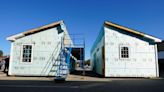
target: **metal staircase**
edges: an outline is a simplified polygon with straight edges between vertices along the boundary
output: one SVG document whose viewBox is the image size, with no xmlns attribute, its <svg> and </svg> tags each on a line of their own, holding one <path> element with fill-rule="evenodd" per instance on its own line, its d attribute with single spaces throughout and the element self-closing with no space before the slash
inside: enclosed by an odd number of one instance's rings
<svg viewBox="0 0 164 92">
<path fill-rule="evenodd" d="M 40 76 L 51 76 L 55 74 L 50 74 L 50 72 L 54 71 L 52 70 L 53 68 L 53 64 L 56 62 L 55 59 L 54 55 L 58 52 L 60 51 L 60 47 L 59 49 L 61 42 L 58 42 L 56 46 L 48 60 L 46 64 L 43 68 L 41 72 Z"/>
<path fill-rule="evenodd" d="M 43 69 L 41 73 L 41 74 L 49 76 L 52 76 L 56 78 L 54 78 L 55 82 L 57 80 L 65 80 L 67 77 L 69 73 L 71 68 L 72 68 L 70 62 L 71 64 L 70 60 L 71 58 L 76 62 L 77 60 L 78 59 L 71 54 L 72 48 L 73 47 L 72 44 L 66 44 L 65 45 L 64 40 L 67 40 L 64 38 L 65 36 L 62 38 L 61 39 L 60 43 L 59 41 L 52 54 L 52 55 Z M 58 54 L 57 58 L 56 56 L 55 58 L 55 54 Z"/>
<path fill-rule="evenodd" d="M 53 64 L 51 68 L 49 73 L 47 74 L 50 75 L 54 75 L 55 76 L 55 80 L 65 80 L 67 77 L 69 73 L 70 68 L 71 64 L 70 66 L 70 60 L 69 62 L 70 58 L 71 58 L 76 61 L 77 59 L 71 54 L 71 50 L 72 50 L 70 46 L 70 48 L 66 47 L 65 48 L 64 40 L 64 38 L 61 42 L 61 46 L 59 55 L 58 55 L 57 59 L 55 59 Z"/>
<path fill-rule="evenodd" d="M 61 42 L 61 49 L 59 54 L 57 58 L 53 64 L 50 71 L 48 75 L 53 74 L 54 72 L 55 80 L 65 80 L 66 79 L 68 74 L 69 74 L 69 66 L 68 68 L 69 65 L 66 61 L 66 57 L 65 56 L 66 52 L 63 42 Z"/>
</svg>

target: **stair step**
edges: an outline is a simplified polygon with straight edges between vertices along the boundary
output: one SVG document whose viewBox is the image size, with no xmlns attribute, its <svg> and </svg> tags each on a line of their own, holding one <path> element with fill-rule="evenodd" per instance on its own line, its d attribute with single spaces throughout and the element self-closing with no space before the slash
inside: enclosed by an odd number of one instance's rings
<svg viewBox="0 0 164 92">
<path fill-rule="evenodd" d="M 62 71 L 70 71 L 67 69 L 59 69 Z"/>
<path fill-rule="evenodd" d="M 57 69 L 59 70 L 50 70 L 50 72 L 53 72 L 62 71 L 60 72 L 64 71 L 68 71 L 68 69 L 59 69 L 61 70 Z"/>
<path fill-rule="evenodd" d="M 57 70 L 50 70 L 50 72 L 57 72 Z"/>
<path fill-rule="evenodd" d="M 53 66 L 60 66 L 67 67 L 69 65 L 61 65 L 53 64 Z"/>
<path fill-rule="evenodd" d="M 61 66 L 59 65 L 53 64 L 53 66 Z"/>
</svg>

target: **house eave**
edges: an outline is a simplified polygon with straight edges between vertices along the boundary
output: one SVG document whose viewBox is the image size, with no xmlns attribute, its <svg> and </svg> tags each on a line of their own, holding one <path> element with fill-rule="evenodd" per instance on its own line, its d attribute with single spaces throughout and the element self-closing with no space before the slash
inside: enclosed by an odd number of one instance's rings
<svg viewBox="0 0 164 92">
<path fill-rule="evenodd" d="M 21 33 L 14 35 L 6 38 L 6 40 L 13 42 L 14 41 L 18 38 L 20 38 L 26 36 L 22 33 Z"/>
<path fill-rule="evenodd" d="M 151 39 L 155 40 L 153 41 L 156 42 L 162 42 L 162 40 L 158 38 L 145 34 L 144 33 L 144 37 Z"/>
<path fill-rule="evenodd" d="M 50 28 L 57 27 L 55 26 L 62 24 L 60 23 L 64 23 L 64 22 L 62 19 L 61 21 L 55 22 L 41 27 L 32 29 L 33 30 L 29 30 L 15 35 L 7 37 L 6 40 L 14 42 L 12 41 L 15 41 L 17 39 L 21 38 L 25 36 L 39 32 Z"/>
<path fill-rule="evenodd" d="M 151 36 L 141 32 L 139 32 L 135 30 L 122 26 L 119 25 L 111 22 L 105 21 L 104 26 L 107 26 L 105 25 L 110 26 L 123 30 L 124 30 L 128 32 L 133 33 L 133 34 L 141 36 L 152 40 L 155 42 L 162 42 L 162 40 L 158 38 Z"/>
</svg>

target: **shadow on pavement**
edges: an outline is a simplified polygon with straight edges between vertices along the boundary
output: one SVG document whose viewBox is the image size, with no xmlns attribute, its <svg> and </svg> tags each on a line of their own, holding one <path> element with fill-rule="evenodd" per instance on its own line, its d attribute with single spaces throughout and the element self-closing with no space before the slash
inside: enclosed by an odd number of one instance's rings
<svg viewBox="0 0 164 92">
<path fill-rule="evenodd" d="M 102 76 L 97 74 L 92 71 L 85 71 L 84 77 L 85 76 L 98 78 L 104 77 Z M 83 71 L 74 71 L 70 73 L 74 75 L 79 75 L 83 76 Z"/>
<path fill-rule="evenodd" d="M 44 81 L 46 80 L 43 81 L 39 80 L 41 81 L 36 80 L 38 81 L 32 80 L 0 80 L 0 87 L 3 86 L 14 86 L 12 87 L 19 86 L 31 86 L 29 87 L 34 86 L 40 86 L 40 87 L 44 86 L 49 87 L 47 86 L 54 87 L 52 86 L 59 87 L 64 87 L 77 86 L 82 87 L 83 86 L 92 85 L 95 84 L 93 85 L 98 84 L 102 84 L 100 85 L 105 84 L 109 82 L 98 82 L 94 81 L 90 82 L 84 81 L 68 81 L 57 83 L 53 81 Z"/>
</svg>

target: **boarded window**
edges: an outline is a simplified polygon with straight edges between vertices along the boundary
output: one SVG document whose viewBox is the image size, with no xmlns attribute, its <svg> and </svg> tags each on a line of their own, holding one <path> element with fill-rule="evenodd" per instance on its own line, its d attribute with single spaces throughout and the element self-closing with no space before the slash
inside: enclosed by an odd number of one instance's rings
<svg viewBox="0 0 164 92">
<path fill-rule="evenodd" d="M 32 54 L 32 45 L 23 45 L 23 49 L 22 62 L 31 62 Z"/>
<path fill-rule="evenodd" d="M 121 58 L 129 58 L 129 48 L 125 46 L 123 46 L 119 49 L 121 49 L 120 54 Z"/>
</svg>

